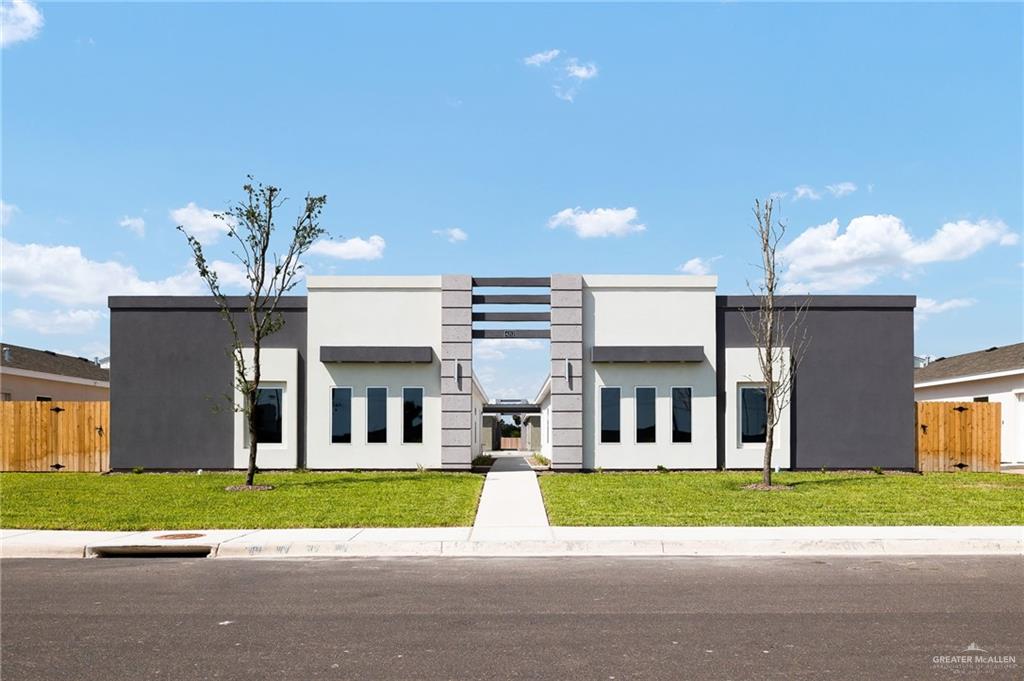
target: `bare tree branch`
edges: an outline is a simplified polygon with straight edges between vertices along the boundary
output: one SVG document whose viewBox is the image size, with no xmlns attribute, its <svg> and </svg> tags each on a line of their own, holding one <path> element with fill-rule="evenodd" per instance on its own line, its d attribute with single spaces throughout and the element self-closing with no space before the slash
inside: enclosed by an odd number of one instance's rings
<svg viewBox="0 0 1024 681">
<path fill-rule="evenodd" d="M 207 261 L 202 243 L 182 226 L 177 227 L 186 237 L 199 276 L 205 281 L 231 334 L 228 352 L 232 358 L 235 388 L 242 396 L 242 405 L 237 405 L 231 397 L 231 407 L 245 415 L 249 437 L 249 458 L 246 484 L 252 486 L 256 472 L 257 438 L 255 409 L 261 375 L 261 351 L 263 339 L 277 331 L 285 324 L 279 309 L 280 299 L 298 283 L 297 274 L 302 268 L 300 258 L 325 231 L 319 225 L 319 219 L 326 201 L 326 196 L 306 196 L 304 208 L 291 230 L 291 239 L 283 259 L 271 252 L 275 213 L 286 201 L 279 188 L 257 182 L 250 175 L 242 190 L 246 196 L 223 213 L 215 214 L 228 226 L 228 235 L 238 243 L 231 253 L 243 265 L 248 286 L 245 308 L 231 306 L 227 296 L 222 292 L 217 274 Z M 238 326 L 235 314 L 245 315 L 248 333 L 243 334 Z M 246 362 L 246 348 L 252 349 L 252 362 Z"/>
<path fill-rule="evenodd" d="M 777 297 L 778 287 L 778 249 L 785 236 L 787 225 L 776 217 L 775 199 L 769 198 L 762 202 L 756 199 L 753 210 L 755 221 L 753 229 L 758 238 L 762 263 L 757 266 L 762 275 L 756 290 L 748 283 L 748 289 L 758 300 L 758 308 L 750 310 L 742 308 L 741 313 L 757 349 L 759 369 L 764 386 L 766 407 L 765 444 L 762 472 L 762 485 L 771 488 L 771 463 L 774 446 L 775 430 L 791 402 L 797 368 L 804 356 L 809 342 L 804 324 L 808 300 L 795 307 L 780 305 Z"/>
</svg>

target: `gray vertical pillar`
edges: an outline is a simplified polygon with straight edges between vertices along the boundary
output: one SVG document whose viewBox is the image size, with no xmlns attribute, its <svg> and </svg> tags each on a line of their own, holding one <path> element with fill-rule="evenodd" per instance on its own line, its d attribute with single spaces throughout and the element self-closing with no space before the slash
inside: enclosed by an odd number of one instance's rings
<svg viewBox="0 0 1024 681">
<path fill-rule="evenodd" d="M 472 281 L 469 275 L 443 275 L 442 280 L 441 376 L 442 395 L 441 452 L 442 469 L 467 469 L 471 467 L 472 449 Z"/>
<path fill-rule="evenodd" d="M 552 468 L 556 470 L 578 470 L 582 468 L 583 458 L 583 395 L 582 276 L 577 274 L 556 274 L 551 276 L 551 402 Z"/>
</svg>

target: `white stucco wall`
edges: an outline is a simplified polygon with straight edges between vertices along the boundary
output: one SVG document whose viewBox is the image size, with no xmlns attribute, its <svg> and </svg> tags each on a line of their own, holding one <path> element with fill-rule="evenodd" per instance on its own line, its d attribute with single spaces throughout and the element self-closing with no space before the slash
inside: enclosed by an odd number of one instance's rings
<svg viewBox="0 0 1024 681">
<path fill-rule="evenodd" d="M 725 405 L 725 468 L 762 468 L 764 458 L 764 443 L 741 443 L 741 425 L 738 410 L 741 387 L 764 386 L 756 348 L 726 348 Z M 790 447 L 790 412 L 788 404 L 782 411 L 773 439 L 772 465 L 781 468 L 789 468 L 791 464 Z M 789 361 L 789 348 L 779 348 L 782 352 L 780 366 Z"/>
<path fill-rule="evenodd" d="M 584 410 L 583 451 L 583 468 L 623 469 L 664 467 L 672 469 L 692 469 L 715 468 L 717 460 L 715 357 L 716 349 L 715 300 L 716 276 L 651 276 L 583 275 Z M 699 363 L 595 364 L 590 361 L 592 348 L 596 346 L 700 346 L 704 348 L 705 360 Z M 639 386 L 656 387 L 656 443 L 636 444 L 635 429 L 634 389 Z M 600 386 L 621 387 L 621 443 L 600 443 Z M 692 443 L 671 443 L 671 387 L 692 387 Z"/>
<path fill-rule="evenodd" d="M 978 377 L 971 380 L 959 380 L 936 385 L 925 383 L 915 385 L 915 401 L 972 401 L 977 397 L 988 397 L 989 401 L 1001 404 L 1001 462 L 1006 463 L 1024 463 L 1024 373 L 989 377 Z"/>
<path fill-rule="evenodd" d="M 440 468 L 441 463 L 441 385 L 439 360 L 441 348 L 441 276 L 418 276 L 414 277 L 310 277 L 308 281 L 307 416 L 306 450 L 308 468 L 331 469 L 341 468 L 382 469 Z M 435 356 L 432 364 L 358 364 L 324 363 L 319 360 L 321 346 L 431 346 Z M 353 387 L 352 444 L 335 444 L 330 442 L 331 390 L 333 386 Z M 388 442 L 379 445 L 366 442 L 366 387 L 388 387 Z M 402 387 L 424 387 L 423 443 L 402 444 Z"/>
<path fill-rule="evenodd" d="M 257 443 L 257 467 L 261 469 L 284 469 L 296 467 L 299 454 L 298 365 L 298 351 L 293 348 L 261 348 L 261 367 L 260 388 L 282 388 L 282 443 Z M 234 419 L 234 451 L 233 464 L 236 469 L 247 469 L 249 456 L 246 424 L 244 414 L 237 410 L 243 403 L 243 394 L 236 389 L 234 394 L 236 408 Z M 243 353 L 247 366 L 252 367 L 253 349 L 245 348 Z"/>
<path fill-rule="evenodd" d="M 482 391 L 476 380 L 473 380 L 471 393 L 472 399 L 472 455 L 474 459 L 484 451 L 484 444 L 482 441 L 482 423 L 483 419 L 482 408 L 487 401 L 487 397 Z"/>
</svg>

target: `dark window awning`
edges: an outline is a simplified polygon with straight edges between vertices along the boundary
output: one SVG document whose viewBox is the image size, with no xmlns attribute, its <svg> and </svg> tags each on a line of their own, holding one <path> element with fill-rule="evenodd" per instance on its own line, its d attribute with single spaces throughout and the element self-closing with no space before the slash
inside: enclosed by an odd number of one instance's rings
<svg viewBox="0 0 1024 681">
<path fill-rule="evenodd" d="M 432 363 L 434 356 L 433 349 L 429 346 L 320 346 L 320 362 L 351 363 Z"/>
<path fill-rule="evenodd" d="M 640 363 L 661 362 L 665 363 L 698 362 L 704 361 L 704 348 L 700 346 L 594 346 L 592 350 L 592 363 Z"/>
</svg>

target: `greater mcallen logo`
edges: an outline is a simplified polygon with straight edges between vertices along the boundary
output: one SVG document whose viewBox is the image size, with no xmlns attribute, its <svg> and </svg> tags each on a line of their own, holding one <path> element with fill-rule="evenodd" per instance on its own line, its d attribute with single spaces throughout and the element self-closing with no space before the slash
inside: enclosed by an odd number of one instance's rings
<svg viewBox="0 0 1024 681">
<path fill-rule="evenodd" d="M 955 669 L 961 672 L 985 672 L 1000 671 L 1017 668 L 1017 660 L 1015 655 L 999 655 L 993 654 L 977 645 L 975 641 L 971 643 L 957 655 L 937 655 L 932 658 L 933 666 L 949 669 Z"/>
</svg>

